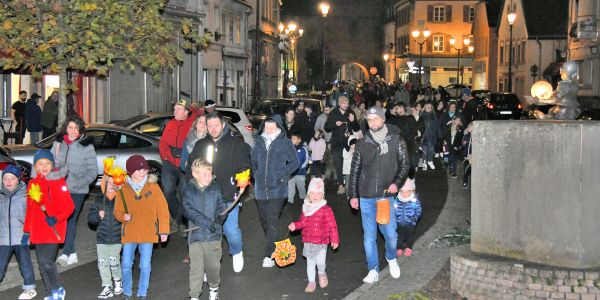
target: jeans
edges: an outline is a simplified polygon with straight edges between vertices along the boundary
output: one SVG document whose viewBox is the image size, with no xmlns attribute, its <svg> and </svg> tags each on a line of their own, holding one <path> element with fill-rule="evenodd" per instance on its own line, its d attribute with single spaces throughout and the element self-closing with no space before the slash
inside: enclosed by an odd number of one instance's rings
<svg viewBox="0 0 600 300">
<path fill-rule="evenodd" d="M 360 197 L 360 205 L 363 235 L 363 241 L 366 258 L 367 260 L 368 270 L 374 270 L 379 271 L 379 260 L 377 251 L 377 227 L 385 239 L 385 256 L 388 261 L 396 258 L 397 237 L 396 226 L 397 228 L 395 211 L 392 207 L 390 210 L 390 220 L 389 224 L 384 225 L 376 223 L 376 202 L 378 198 L 366 198 Z M 388 198 L 391 207 L 394 201 L 392 197 Z"/>
<path fill-rule="evenodd" d="M 257 198 L 256 203 L 258 208 L 259 218 L 261 222 L 262 227 L 266 237 L 264 252 L 265 257 L 269 257 L 270 258 L 275 248 L 274 242 L 276 242 L 280 240 L 279 232 L 278 227 L 279 219 L 281 212 L 286 200 L 285 198 L 277 198 L 279 199 L 258 200 Z"/>
<path fill-rule="evenodd" d="M 85 198 L 86 194 L 71 194 L 74 204 L 74 211 L 72 215 L 68 219 L 66 235 L 62 254 L 68 255 L 76 253 L 75 245 L 77 225 L 78 220 Z"/>
<path fill-rule="evenodd" d="M 30 255 L 29 246 L 14 245 L 12 246 L 0 246 L 0 282 L 2 282 L 11 257 L 13 253 L 15 254 L 18 264 L 24 283 L 22 286 L 23 290 L 27 290 L 35 288 L 35 278 L 34 274 L 33 267 Z"/>
<path fill-rule="evenodd" d="M 423 144 L 422 146 L 423 152 L 422 159 L 426 161 L 424 163 L 433 161 L 434 155 L 434 145 L 429 145 Z"/>
<path fill-rule="evenodd" d="M 153 243 L 125 243 L 123 246 L 121 267 L 122 265 L 123 284 L 124 294 L 128 296 L 132 296 L 132 270 L 134 262 L 136 247 L 139 251 L 140 255 L 139 269 L 140 267 L 140 276 L 138 286 L 137 297 L 145 297 L 148 291 L 151 269 L 151 260 L 153 249 Z"/>
<path fill-rule="evenodd" d="M 460 156 L 451 152 L 450 152 L 448 156 L 449 168 L 451 174 L 456 174 L 456 172 L 457 162 Z"/>
<path fill-rule="evenodd" d="M 313 161 L 312 165 L 310 169 L 310 174 L 315 178 L 321 178 L 322 176 L 325 172 L 325 163 L 321 161 Z"/>
<path fill-rule="evenodd" d="M 464 164 L 464 165 L 463 185 L 466 185 L 466 187 L 469 183 L 469 178 L 471 174 L 471 166 L 470 162 L 468 162 Z"/>
<path fill-rule="evenodd" d="M 223 225 L 223 232 L 227 240 L 229 247 L 229 253 L 232 255 L 236 255 L 242 251 L 243 243 L 241 230 L 238 223 L 239 213 L 240 208 L 237 204 L 228 214 L 227 218 Z"/>
<path fill-rule="evenodd" d="M 60 288 L 63 285 L 61 284 L 55 260 L 57 255 L 59 244 L 36 244 L 35 249 L 40 273 L 47 291 L 49 294 L 53 290 Z"/>
<path fill-rule="evenodd" d="M 35 145 L 40 139 L 41 132 L 30 132 L 30 143 L 31 145 Z"/>
<path fill-rule="evenodd" d="M 336 174 L 337 180 L 338 185 L 342 185 L 344 184 L 343 171 L 343 149 L 332 149 L 332 156 Z"/>
<path fill-rule="evenodd" d="M 305 198 L 306 198 L 306 176 L 304 175 L 296 175 L 291 177 L 288 181 L 288 201 L 289 203 L 293 203 L 295 199 L 296 189 L 297 187 L 298 191 L 299 197 L 301 200 Z"/>
<path fill-rule="evenodd" d="M 183 174 L 180 169 L 174 166 L 169 162 L 163 160 L 163 167 L 161 171 L 161 176 L 160 185 L 168 204 L 170 214 L 177 222 L 180 225 L 184 224 L 181 209 L 180 201 L 177 195 L 178 188 L 181 189 L 185 180 Z"/>
</svg>

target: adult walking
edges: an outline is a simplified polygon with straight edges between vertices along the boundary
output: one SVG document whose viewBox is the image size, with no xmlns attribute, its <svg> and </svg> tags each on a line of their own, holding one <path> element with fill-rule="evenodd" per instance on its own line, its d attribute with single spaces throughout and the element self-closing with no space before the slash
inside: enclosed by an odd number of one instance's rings
<svg viewBox="0 0 600 300">
<path fill-rule="evenodd" d="M 95 181 L 98 173 L 96 154 L 93 143 L 94 138 L 86 135 L 85 122 L 77 116 L 72 116 L 65 121 L 52 147 L 51 151 L 55 158 L 55 164 L 58 169 L 66 169 L 66 181 L 74 206 L 74 212 L 68 219 L 66 236 L 62 255 L 57 259 L 57 263 L 63 266 L 75 264 L 78 262 L 75 243 L 78 218 L 82 208 L 84 200 L 89 191 L 90 184 Z"/>
<path fill-rule="evenodd" d="M 435 150 L 435 146 L 441 136 L 441 132 L 439 124 L 431 102 L 427 102 L 424 107 L 419 119 L 418 124 L 421 139 L 421 146 L 423 151 L 422 160 L 422 169 L 426 171 L 428 167 L 432 170 L 436 169 L 433 161 Z"/>
<path fill-rule="evenodd" d="M 200 140 L 206 137 L 207 133 L 206 116 L 198 116 L 194 122 L 184 142 L 184 145 L 182 149 L 182 154 L 180 162 L 180 169 L 185 172 L 187 165 L 188 159 L 190 154 L 193 150 L 196 143 Z"/>
<path fill-rule="evenodd" d="M 185 225 L 182 218 L 182 213 L 180 209 L 180 201 L 177 196 L 178 187 L 183 189 L 184 179 L 183 174 L 180 169 L 181 159 L 183 150 L 184 142 L 194 121 L 202 112 L 198 109 L 193 108 L 188 100 L 180 99 L 174 104 L 173 111 L 174 118 L 168 122 L 165 128 L 159 144 L 159 150 L 161 159 L 163 163 L 161 174 L 160 185 L 168 204 L 171 217 L 170 224 L 170 229 L 172 232 L 178 229 L 178 224 L 182 234 L 185 229 Z"/>
<path fill-rule="evenodd" d="M 393 197 L 386 196 L 386 190 L 389 195 L 397 193 L 399 188 L 402 187 L 407 177 L 409 166 L 408 162 L 406 145 L 395 126 L 385 126 L 385 111 L 381 108 L 371 107 L 367 113 L 367 119 L 369 130 L 365 133 L 365 137 L 358 141 L 352 160 L 350 176 L 349 190 L 350 204 L 353 209 L 360 209 L 363 233 L 363 243 L 369 272 L 367 276 L 362 279 L 364 283 L 373 283 L 378 281 L 379 263 L 377 248 L 377 227 L 385 239 L 385 256 L 390 268 L 390 273 L 393 278 L 400 278 L 400 268 L 397 263 L 396 258 L 397 237 L 395 217 L 395 210 L 391 208 L 393 204 Z M 377 224 L 376 212 L 379 207 L 388 207 L 390 216 L 387 224 Z M 378 206 L 378 201 L 385 201 Z"/>
<path fill-rule="evenodd" d="M 240 136 L 229 130 L 221 114 L 217 112 L 213 112 L 206 116 L 208 135 L 196 143 L 188 159 L 188 163 L 186 167 L 186 177 L 188 180 L 192 179 L 191 163 L 199 158 L 204 159 L 212 163 L 213 173 L 216 177 L 216 181 L 220 185 L 225 201 L 230 205 L 239 195 L 237 194 L 238 190 L 235 179 L 235 175 L 250 168 L 250 152 L 249 147 Z M 234 272 L 241 272 L 244 266 L 242 233 L 240 229 L 238 220 L 239 216 L 239 206 L 237 204 L 229 213 L 223 225 L 223 230 L 229 246 L 229 252 L 233 259 L 233 268 Z"/>
<path fill-rule="evenodd" d="M 16 124 L 15 131 L 16 133 L 15 144 L 22 144 L 25 135 L 26 127 L 26 116 L 25 114 L 26 110 L 27 92 L 22 90 L 19 94 L 19 98 L 12 106 L 12 117 Z"/>
<path fill-rule="evenodd" d="M 41 119 L 42 131 L 43 131 L 42 138 L 45 138 L 55 133 L 58 125 L 58 109 L 59 95 L 57 91 L 53 91 L 44 103 Z"/>
<path fill-rule="evenodd" d="M 299 166 L 299 164 L 294 145 L 286 136 L 281 125 L 271 118 L 266 118 L 258 134 L 255 145 L 251 153 L 252 168 L 254 172 L 255 184 L 255 196 L 262 227 L 266 237 L 264 252 L 263 267 L 268 268 L 272 267 L 276 264 L 271 258 L 271 254 L 275 247 L 274 242 L 279 241 L 279 217 L 288 195 L 288 180 L 290 176 Z"/>
<path fill-rule="evenodd" d="M 359 126 L 355 114 L 349 107 L 349 99 L 345 96 L 340 96 L 338 100 L 339 106 L 330 113 L 325 124 L 325 131 L 332 133 L 331 142 L 331 152 L 336 172 L 338 188 L 338 194 L 344 194 L 346 191 L 344 185 L 343 172 L 343 150 L 347 144 L 346 140 L 353 132 L 359 130 Z"/>
<path fill-rule="evenodd" d="M 26 105 L 26 109 L 25 113 L 27 130 L 30 134 L 30 144 L 33 145 L 39 141 L 40 137 L 40 133 L 42 132 L 41 119 L 42 111 L 37 101 L 41 98 L 37 93 L 33 93 L 31 97 L 28 101 Z"/>
</svg>

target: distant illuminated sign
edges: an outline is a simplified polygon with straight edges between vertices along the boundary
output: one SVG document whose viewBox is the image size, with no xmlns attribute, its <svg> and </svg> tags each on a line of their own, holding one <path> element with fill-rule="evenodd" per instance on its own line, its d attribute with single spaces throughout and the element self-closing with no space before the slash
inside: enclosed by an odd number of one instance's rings
<svg viewBox="0 0 600 300">
<path fill-rule="evenodd" d="M 378 70 L 377 69 L 376 67 L 371 67 L 369 71 L 371 75 L 376 75 Z"/>
</svg>

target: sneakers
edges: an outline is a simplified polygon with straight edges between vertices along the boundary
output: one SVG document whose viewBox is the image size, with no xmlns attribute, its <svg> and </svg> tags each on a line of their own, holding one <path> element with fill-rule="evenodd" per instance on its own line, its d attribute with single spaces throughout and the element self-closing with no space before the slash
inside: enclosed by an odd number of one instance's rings
<svg viewBox="0 0 600 300">
<path fill-rule="evenodd" d="M 268 257 L 265 257 L 263 260 L 262 268 L 270 268 L 274 266 L 275 266 L 275 261 L 272 259 Z"/>
<path fill-rule="evenodd" d="M 69 256 L 65 255 L 67 254 L 61 254 L 55 262 L 61 266 L 66 267 L 68 264 Z"/>
<path fill-rule="evenodd" d="M 345 194 L 346 190 L 344 186 L 343 185 L 339 185 L 339 187 L 337 193 L 338 194 L 343 195 L 341 194 Z"/>
<path fill-rule="evenodd" d="M 328 286 L 328 279 L 326 273 L 322 273 L 324 274 L 318 274 L 319 282 L 319 284 L 320 288 L 324 288 Z"/>
<path fill-rule="evenodd" d="M 407 257 L 412 255 L 412 249 L 410 248 L 406 248 L 404 252 L 404 256 L 408 256 Z"/>
<path fill-rule="evenodd" d="M 233 255 L 232 259 L 233 261 L 233 269 L 235 273 L 237 273 L 241 272 L 244 266 L 244 264 L 243 251 L 237 254 Z"/>
<path fill-rule="evenodd" d="M 400 273 L 401 273 L 399 265 L 398 266 L 397 262 L 395 258 L 391 260 L 387 260 L 389 265 L 389 271 L 391 276 L 396 279 L 400 277 Z"/>
<path fill-rule="evenodd" d="M 427 164 L 431 170 L 435 170 L 435 166 L 433 162 L 434 161 L 428 161 Z"/>
<path fill-rule="evenodd" d="M 37 292 L 34 287 L 33 289 L 24 290 L 19 296 L 18 298 L 19 300 L 23 300 L 32 299 L 36 297 L 37 293 Z"/>
<path fill-rule="evenodd" d="M 98 299 L 107 299 L 113 297 L 114 295 L 112 288 L 109 286 L 104 286 L 102 290 L 98 296 Z"/>
<path fill-rule="evenodd" d="M 213 287 L 209 288 L 209 300 L 218 300 L 219 298 L 219 288 L 211 288 Z"/>
<path fill-rule="evenodd" d="M 207 282 L 207 277 L 206 273 L 204 273 L 203 280 L 203 282 Z"/>
<path fill-rule="evenodd" d="M 114 287 L 113 291 L 114 295 L 121 295 L 123 292 L 123 284 L 121 279 L 116 279 L 114 282 Z"/>
<path fill-rule="evenodd" d="M 305 289 L 305 292 L 309 293 L 313 293 L 316 289 L 316 284 L 315 282 L 311 282 L 309 281 Z"/>
<path fill-rule="evenodd" d="M 59 289 L 53 290 L 52 291 L 52 299 L 55 300 L 64 300 L 66 295 L 66 290 L 65 292 L 64 288 L 60 287 Z"/>
<path fill-rule="evenodd" d="M 199 298 L 195 297 L 191 297 L 190 300 L 199 300 Z"/>
<path fill-rule="evenodd" d="M 439 153 L 435 153 L 434 157 L 437 158 L 441 157 L 440 156 L 440 154 Z"/>
<path fill-rule="evenodd" d="M 73 253 L 69 255 L 67 261 L 67 265 L 73 265 L 78 263 L 78 257 L 76 253 Z"/>
<path fill-rule="evenodd" d="M 468 189 L 471 187 L 467 184 L 469 183 L 464 182 L 463 185 L 463 189 Z"/>
<path fill-rule="evenodd" d="M 363 282 L 365 283 L 369 283 L 370 284 L 374 283 L 378 281 L 378 272 L 375 270 L 370 270 L 367 276 L 363 278 Z"/>
<path fill-rule="evenodd" d="M 427 164 L 424 163 L 421 168 L 422 168 L 422 171 L 426 171 L 427 169 Z"/>
<path fill-rule="evenodd" d="M 457 174 L 453 172 L 452 174 L 451 172 L 451 178 L 456 179 L 457 178 Z"/>
</svg>

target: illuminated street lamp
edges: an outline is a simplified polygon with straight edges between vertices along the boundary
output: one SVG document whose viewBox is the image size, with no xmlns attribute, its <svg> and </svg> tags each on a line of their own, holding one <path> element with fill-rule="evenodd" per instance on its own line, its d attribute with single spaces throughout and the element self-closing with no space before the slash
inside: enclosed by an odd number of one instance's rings
<svg viewBox="0 0 600 300">
<path fill-rule="evenodd" d="M 430 36 L 431 32 L 426 28 L 424 31 L 416 30 L 412 31 L 412 35 L 415 40 L 415 41 L 419 46 L 419 65 L 418 76 L 419 86 L 421 86 L 422 82 L 421 78 L 422 66 L 422 49 L 424 44 Z"/>
<path fill-rule="evenodd" d="M 325 35 L 327 23 L 326 18 L 328 14 L 330 9 L 330 5 L 326 2 L 321 2 L 319 6 L 320 11 L 323 17 L 322 43 L 322 73 L 323 93 L 325 90 L 325 80 L 326 76 L 325 71 L 326 62 L 325 43 Z"/>
<path fill-rule="evenodd" d="M 461 67 L 460 66 L 460 59 L 461 53 L 463 50 L 467 50 L 470 54 L 474 51 L 474 47 L 470 45 L 470 39 L 466 37 L 463 41 L 463 48 L 458 48 L 455 46 L 456 42 L 455 38 L 453 37 L 449 40 L 451 47 L 458 51 L 457 62 L 457 84 L 458 82 L 458 77 L 459 79 Z M 460 83 L 462 86 L 463 82 L 463 76 L 460 77 L 461 79 Z M 461 97 L 462 95 L 462 88 L 461 90 Z"/>
<path fill-rule="evenodd" d="M 282 89 L 284 98 L 287 94 L 287 86 L 289 78 L 289 58 L 287 54 L 287 49 L 289 49 L 292 56 L 292 78 L 296 78 L 294 74 L 297 74 L 296 69 L 296 59 L 295 52 L 296 40 L 302 37 L 304 30 L 300 28 L 296 23 L 290 22 L 287 26 L 282 23 L 281 22 L 278 26 L 281 43 L 280 49 L 284 52 L 284 76 L 283 85 Z"/>
<path fill-rule="evenodd" d="M 508 13 L 507 18 L 509 25 L 510 36 L 509 37 L 509 60 L 508 79 L 508 92 L 512 92 L 512 62 L 513 54 L 512 43 L 513 25 L 516 19 L 516 13 L 511 9 L 512 10 Z"/>
</svg>

